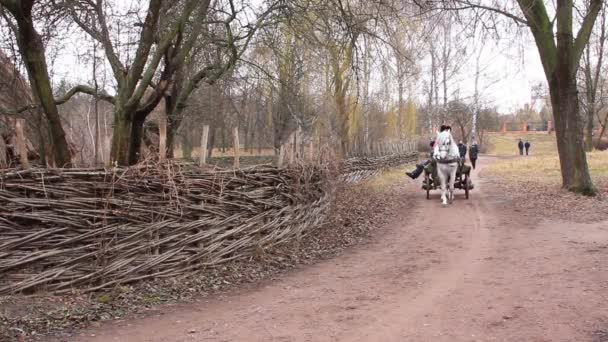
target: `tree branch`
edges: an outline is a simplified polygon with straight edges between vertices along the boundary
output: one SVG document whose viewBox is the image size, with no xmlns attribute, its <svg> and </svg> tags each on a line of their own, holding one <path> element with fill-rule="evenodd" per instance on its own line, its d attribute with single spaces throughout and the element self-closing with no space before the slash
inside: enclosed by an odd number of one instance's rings
<svg viewBox="0 0 608 342">
<path fill-rule="evenodd" d="M 174 24 L 169 28 L 169 32 L 165 34 L 165 35 L 157 46 L 155 52 L 147 66 L 145 64 L 135 64 L 137 67 L 138 73 L 134 73 L 135 67 L 132 68 L 130 73 L 131 77 L 138 77 L 131 80 L 134 91 L 133 94 L 126 104 L 127 107 L 133 107 L 138 104 L 156 73 L 159 64 L 165 54 L 171 43 L 178 33 L 180 28 L 188 19 L 196 7 L 198 1 L 194 0 L 189 0 L 186 4 L 182 14 Z M 139 84 L 134 84 L 138 81 L 139 79 Z M 147 51 L 150 52 L 150 46 Z M 147 56 L 144 60 L 148 60 Z M 141 74 L 141 80 L 139 77 Z"/>
<path fill-rule="evenodd" d="M 67 0 L 64 5 L 66 7 L 74 21 L 80 28 L 94 39 L 101 43 L 103 47 L 115 77 L 119 85 L 123 83 L 125 72 L 126 74 L 125 68 L 117 54 L 112 43 L 103 7 L 103 0 L 90 0 L 85 2 L 92 8 L 80 8 L 80 10 L 88 12 L 86 18 L 92 18 L 88 21 L 95 21 L 93 14 L 97 19 L 100 29 L 95 29 L 96 25 L 91 22 L 84 22 L 78 15 L 77 7 L 78 5 L 75 0 Z"/>
<path fill-rule="evenodd" d="M 11 11 L 15 11 L 17 6 L 17 0 L 0 0 L 0 5 L 4 6 L 5 7 Z"/>
<path fill-rule="evenodd" d="M 454 3 L 457 4 L 457 7 L 443 6 L 436 8 L 439 10 L 448 10 L 455 11 L 471 9 L 478 9 L 491 12 L 497 13 L 511 19 L 519 24 L 528 25 L 528 21 L 518 16 L 501 9 L 497 8 L 476 3 L 473 3 L 469 0 L 453 0 Z M 426 7 L 425 6 L 416 2 L 415 3 L 422 8 Z M 440 2 L 445 3 L 445 0 Z"/>
<path fill-rule="evenodd" d="M 62 96 L 54 99 L 56 105 L 60 105 L 64 104 L 70 100 L 74 96 L 79 93 L 82 93 L 94 96 L 96 95 L 94 88 L 84 85 L 79 85 L 72 88 L 66 93 Z M 30 103 L 30 104 L 19 107 L 15 109 L 8 109 L 4 107 L 0 106 L 0 113 L 15 115 L 30 110 L 38 109 L 39 105 L 38 104 Z M 103 92 L 97 94 L 98 98 L 111 104 L 115 104 L 115 98 L 107 93 Z"/>
<path fill-rule="evenodd" d="M 574 68 L 578 65 L 584 50 L 588 42 L 596 20 L 600 10 L 602 6 L 602 0 L 592 0 L 590 4 L 589 9 L 587 14 L 584 18 L 580 29 L 578 32 L 574 42 L 573 54 L 571 63 L 572 63 Z"/>
<path fill-rule="evenodd" d="M 553 25 L 548 15 L 544 2 L 535 0 L 516 0 L 528 21 L 528 25 L 535 39 L 535 42 L 541 58 L 546 77 L 549 78 L 552 74 L 557 64 L 557 47 L 554 38 Z"/>
<path fill-rule="evenodd" d="M 55 104 L 60 105 L 65 103 L 71 99 L 72 97 L 78 93 L 88 94 L 92 96 L 96 96 L 101 100 L 105 101 L 112 104 L 115 104 L 115 98 L 112 96 L 104 92 L 102 93 L 96 93 L 95 89 L 91 87 L 84 85 L 79 85 L 74 87 L 61 97 L 55 99 Z"/>
</svg>

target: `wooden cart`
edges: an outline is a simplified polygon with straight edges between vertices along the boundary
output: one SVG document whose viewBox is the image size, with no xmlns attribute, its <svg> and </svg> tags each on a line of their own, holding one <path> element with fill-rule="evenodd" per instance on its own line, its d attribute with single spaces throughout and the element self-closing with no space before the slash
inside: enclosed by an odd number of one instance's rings
<svg viewBox="0 0 608 342">
<path fill-rule="evenodd" d="M 455 189 L 460 189 L 465 191 L 465 198 L 469 200 L 469 194 L 470 190 L 473 190 L 474 186 L 471 180 L 470 175 L 471 167 L 463 162 L 459 162 L 458 168 L 454 185 Z M 433 190 L 440 189 L 439 179 L 436 174 L 436 162 L 434 161 L 427 165 L 424 169 L 424 180 L 422 185 L 422 189 L 426 191 L 426 198 L 430 200 L 430 191 Z"/>
</svg>

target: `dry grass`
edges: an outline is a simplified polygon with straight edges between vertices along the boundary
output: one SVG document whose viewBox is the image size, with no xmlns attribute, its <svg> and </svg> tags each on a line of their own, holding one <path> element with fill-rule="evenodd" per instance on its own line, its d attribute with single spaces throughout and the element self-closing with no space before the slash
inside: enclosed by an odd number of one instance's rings
<svg viewBox="0 0 608 342">
<path fill-rule="evenodd" d="M 517 145 L 518 139 L 520 138 L 531 143 L 530 154 L 533 155 L 556 155 L 557 151 L 555 136 L 554 134 L 549 135 L 545 132 L 541 133 L 529 133 L 525 134 L 519 133 L 488 133 L 487 138 L 488 147 L 487 154 L 499 156 L 514 156 L 520 154 Z"/>
<path fill-rule="evenodd" d="M 599 196 L 591 198 L 578 195 L 566 191 L 561 188 L 561 177 L 558 158 L 554 155 L 538 156 L 521 158 L 519 157 L 499 160 L 484 171 L 484 175 L 505 197 L 513 200 L 516 207 L 523 211 L 531 211 L 537 213 L 541 217 L 580 222 L 596 222 L 606 220 L 606 212 L 608 212 L 608 151 L 588 153 L 588 160 L 592 179 L 599 192 Z"/>
<path fill-rule="evenodd" d="M 251 152 L 243 148 L 239 148 L 239 156 L 274 156 L 275 154 L 274 150 L 270 148 L 263 149 L 258 152 L 257 148 L 252 150 Z M 234 148 L 227 148 L 223 152 L 221 148 L 214 148 L 212 153 L 212 157 L 234 157 Z M 200 158 L 200 147 L 197 147 L 192 150 L 192 156 L 195 160 Z M 183 158 L 183 151 L 180 146 L 174 150 L 174 154 L 176 158 Z"/>
<path fill-rule="evenodd" d="M 516 182 L 520 180 L 527 180 L 525 181 L 535 180 L 547 184 L 560 184 L 561 178 L 559 160 L 556 155 L 546 155 L 542 156 L 534 156 L 519 158 L 504 159 L 496 162 L 486 170 L 492 174 L 498 176 L 508 181 Z M 608 178 L 608 152 L 596 152 L 588 153 L 587 157 L 591 174 L 595 181 L 600 182 Z"/>
<path fill-rule="evenodd" d="M 371 190 L 381 191 L 385 191 L 402 182 L 405 176 L 405 172 L 412 168 L 411 164 L 406 166 L 404 166 L 387 170 L 383 172 L 377 176 L 370 179 L 363 183 L 362 186 Z"/>
</svg>

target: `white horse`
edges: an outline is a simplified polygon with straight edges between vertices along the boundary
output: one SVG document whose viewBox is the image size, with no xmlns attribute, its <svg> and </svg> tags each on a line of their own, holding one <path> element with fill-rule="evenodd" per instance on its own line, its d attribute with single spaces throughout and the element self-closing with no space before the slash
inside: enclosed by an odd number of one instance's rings
<svg viewBox="0 0 608 342">
<path fill-rule="evenodd" d="M 433 155 L 437 165 L 437 173 L 440 180 L 442 193 L 441 199 L 444 206 L 448 204 L 448 198 L 445 193 L 449 190 L 449 197 L 450 203 L 454 198 L 454 185 L 458 166 L 458 162 L 460 158 L 458 147 L 453 138 L 450 130 L 446 130 L 439 133 L 434 147 L 434 151 Z"/>
</svg>

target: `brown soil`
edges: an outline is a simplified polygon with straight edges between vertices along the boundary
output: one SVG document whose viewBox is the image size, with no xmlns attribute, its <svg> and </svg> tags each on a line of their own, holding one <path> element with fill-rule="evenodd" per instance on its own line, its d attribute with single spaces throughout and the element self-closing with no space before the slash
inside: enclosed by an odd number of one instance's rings
<svg viewBox="0 0 608 342">
<path fill-rule="evenodd" d="M 491 184 L 478 177 L 478 171 L 474 174 L 476 186 L 469 201 L 459 192 L 454 204 L 447 208 L 441 208 L 438 192 L 428 202 L 416 182 L 405 185 L 401 203 L 388 223 L 377 230 L 371 241 L 338 257 L 305 267 L 281 279 L 189 304 L 160 307 L 149 317 L 112 322 L 61 340 L 82 341 L 360 341 L 608 341 L 608 222 L 584 224 L 557 222 L 539 217 L 540 212 L 526 212 L 515 206 L 508 197 L 492 190 Z"/>
</svg>

